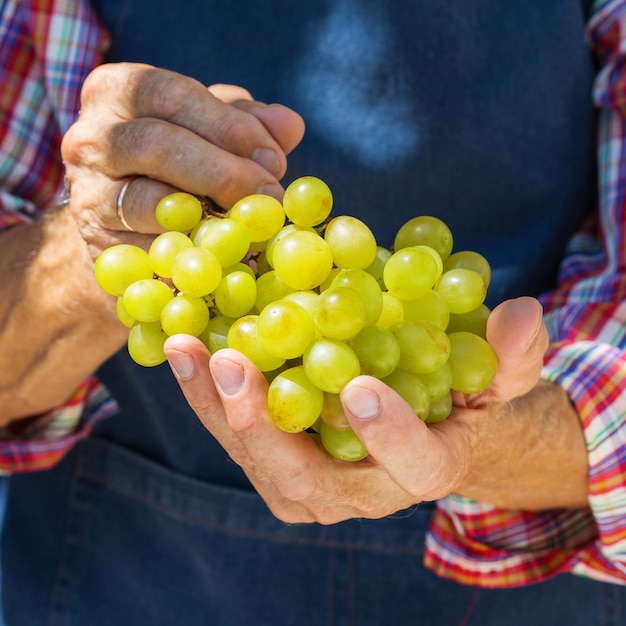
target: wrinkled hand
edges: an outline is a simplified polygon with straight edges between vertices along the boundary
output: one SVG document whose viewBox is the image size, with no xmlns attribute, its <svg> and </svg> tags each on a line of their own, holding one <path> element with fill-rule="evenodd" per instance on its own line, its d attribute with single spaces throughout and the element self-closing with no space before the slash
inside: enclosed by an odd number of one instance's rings
<svg viewBox="0 0 626 626">
<path fill-rule="evenodd" d="M 188 401 L 203 423 L 242 468 L 275 515 L 288 522 L 311 522 L 332 523 L 352 517 L 378 518 L 427 500 L 437 499 L 462 487 L 476 455 L 481 456 L 482 439 L 500 438 L 503 446 L 510 433 L 498 424 L 511 412 L 503 409 L 511 399 L 531 391 L 537 386 L 548 340 L 540 304 L 530 297 L 506 302 L 495 309 L 489 321 L 488 337 L 500 360 L 499 371 L 491 387 L 480 395 L 456 399 L 460 405 L 443 423 L 426 426 L 394 391 L 375 378 L 360 376 L 346 385 L 341 395 L 350 424 L 371 454 L 364 461 L 349 463 L 330 458 L 310 435 L 285 433 L 274 426 L 265 409 L 267 386 L 264 376 L 240 353 L 229 349 L 221 350 L 211 357 L 199 340 L 183 334 L 167 339 L 166 352 Z M 494 459 L 490 471 L 505 476 L 512 461 Z M 532 415 L 522 416 L 528 431 L 532 431 Z"/>
<path fill-rule="evenodd" d="M 180 190 L 207 197 L 226 209 L 245 195 L 261 192 L 280 198 L 283 190 L 278 182 L 285 172 L 287 154 L 298 144 L 304 132 L 303 120 L 296 113 L 280 105 L 267 105 L 253 101 L 249 93 L 240 87 L 216 85 L 208 89 L 193 79 L 168 71 L 144 65 L 123 63 L 103 65 L 92 72 L 85 82 L 81 96 L 81 113 L 78 120 L 67 132 L 62 142 L 62 155 L 71 189 L 70 207 L 93 258 L 105 247 L 122 242 L 149 245 L 150 238 L 135 233 L 154 235 L 163 231 L 154 218 L 154 207 L 165 194 Z M 116 200 L 122 188 L 130 176 L 139 176 L 129 186 L 124 199 L 124 217 L 134 233 L 129 233 L 117 217 Z"/>
</svg>

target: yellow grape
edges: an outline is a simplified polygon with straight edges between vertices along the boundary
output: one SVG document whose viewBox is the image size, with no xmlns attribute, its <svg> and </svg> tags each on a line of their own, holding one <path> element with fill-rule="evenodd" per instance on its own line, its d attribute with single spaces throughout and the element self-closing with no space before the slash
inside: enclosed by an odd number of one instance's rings
<svg viewBox="0 0 626 626">
<path fill-rule="evenodd" d="M 330 455 L 340 460 L 354 462 L 364 459 L 368 454 L 367 450 L 356 434 L 351 428 L 343 429 L 335 429 L 323 421 L 320 426 L 320 439 L 323 447 Z"/>
<path fill-rule="evenodd" d="M 301 356 L 307 347 L 315 337 L 315 327 L 311 315 L 302 307 L 294 302 L 286 300 L 281 300 L 268 304 L 259 314 L 257 328 L 258 336 L 265 350 L 275 356 L 285 359 L 293 359 Z"/>
<path fill-rule="evenodd" d="M 235 349 L 242 353 L 246 356 L 255 364 L 257 368 L 263 372 L 275 370 L 285 362 L 284 358 L 277 357 L 271 354 L 264 348 L 258 335 L 258 315 L 249 314 L 234 321 L 229 330 L 227 335 L 228 347 Z"/>
<path fill-rule="evenodd" d="M 162 329 L 159 322 L 144 323 L 138 322 L 130 329 L 127 346 L 130 357 L 137 363 L 145 367 L 151 367 L 156 366 L 166 361 L 166 357 L 163 347 L 168 336 Z"/>
<path fill-rule="evenodd" d="M 453 247 L 453 236 L 448 226 L 441 220 L 433 216 L 418 216 L 407 221 L 398 231 L 394 240 L 394 252 L 403 248 L 420 245 L 426 245 L 436 250 L 444 262 L 449 257 Z"/>
<path fill-rule="evenodd" d="M 200 246 L 212 252 L 217 258 L 223 267 L 227 267 L 239 262 L 246 256 L 251 243 L 251 236 L 248 226 L 243 222 L 230 218 L 215 218 L 209 220 L 203 231 Z"/>
<path fill-rule="evenodd" d="M 286 217 L 282 204 L 273 197 L 262 194 L 253 194 L 242 199 L 235 204 L 228 213 L 229 217 L 244 223 L 248 227 L 252 244 L 266 242 L 276 235 L 284 225 Z"/>
<path fill-rule="evenodd" d="M 346 268 L 364 269 L 371 266 L 377 255 L 377 242 L 371 230 L 363 221 L 351 216 L 339 216 L 330 220 L 324 232 L 324 238 L 331 250 L 334 262 L 337 267 Z"/>
<path fill-rule="evenodd" d="M 308 378 L 318 387 L 324 391 L 331 393 L 339 393 L 348 382 L 360 374 L 360 364 L 357 356 L 351 348 L 343 342 L 325 338 L 319 338 L 312 342 L 303 355 L 303 364 Z"/>
<path fill-rule="evenodd" d="M 163 278 L 171 278 L 172 265 L 178 253 L 185 249 L 193 247 L 193 243 L 185 233 L 174 231 L 159 234 L 153 241 L 149 249 L 148 254 L 155 274 Z"/>
<path fill-rule="evenodd" d="M 476 335 L 465 331 L 450 333 L 449 338 L 451 347 L 449 361 L 452 372 L 452 389 L 465 394 L 474 394 L 485 390 L 492 382 L 497 372 L 498 360 L 494 351 L 487 341 Z"/>
<path fill-rule="evenodd" d="M 180 294 L 165 305 L 160 318 L 162 327 L 169 336 L 181 333 L 195 336 L 199 336 L 204 330 L 209 320 L 209 312 L 207 304 L 202 298 L 189 296 L 185 294 Z"/>
<path fill-rule="evenodd" d="M 186 232 L 190 232 L 198 225 L 202 218 L 203 212 L 202 206 L 200 200 L 194 195 L 184 192 L 175 192 L 164 197 L 158 202 L 155 213 L 157 221 L 162 227 L 169 231 Z"/>
<path fill-rule="evenodd" d="M 200 297 L 211 293 L 218 285 L 222 277 L 222 268 L 216 256 L 208 250 L 198 247 L 193 247 L 181 251 L 176 257 L 172 266 L 172 281 L 178 290 L 190 296 Z"/>
<path fill-rule="evenodd" d="M 286 188 L 283 199 L 283 205 L 287 218 L 292 222 L 300 226 L 315 226 L 321 224 L 330 214 L 333 204 L 332 192 L 326 183 L 320 179 L 312 176 L 304 176 L 295 180 Z"/>
<path fill-rule="evenodd" d="M 349 287 L 331 287 L 319 294 L 313 314 L 313 319 L 320 334 L 331 339 L 346 340 L 356 335 L 365 325 L 367 314 L 364 302 L 356 291 Z"/>
<path fill-rule="evenodd" d="M 138 321 L 143 322 L 155 322 L 159 320 L 163 309 L 166 305 L 174 296 L 172 288 L 162 281 L 157 279 L 150 278 L 137 281 L 128 286 L 122 297 L 123 307 L 128 314 Z"/>
<path fill-rule="evenodd" d="M 97 284 L 106 292 L 115 296 L 122 296 L 128 286 L 137 280 L 153 278 L 153 269 L 147 252 L 141 248 L 130 244 L 118 244 L 106 249 L 99 254 L 94 263 L 94 274 Z"/>
</svg>

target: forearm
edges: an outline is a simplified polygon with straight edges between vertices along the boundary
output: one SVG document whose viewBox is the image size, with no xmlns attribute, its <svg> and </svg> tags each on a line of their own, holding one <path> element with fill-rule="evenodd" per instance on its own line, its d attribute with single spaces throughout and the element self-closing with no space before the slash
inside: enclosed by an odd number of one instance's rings
<svg viewBox="0 0 626 626">
<path fill-rule="evenodd" d="M 50 210 L 38 223 L 19 226 L 0 234 L 0 271 L 3 277 L 1 285 L 0 312 L 0 426 L 19 418 L 42 413 L 63 403 L 77 386 L 124 343 L 126 331 L 116 319 L 113 300 L 99 289 L 93 278 L 92 261 L 71 214 L 63 210 Z"/>
<path fill-rule="evenodd" d="M 558 508 L 588 508 L 588 465 L 586 445 L 579 417 L 565 392 L 560 386 L 542 381 L 530 393 L 506 403 L 490 404 L 483 419 L 475 428 L 470 470 L 455 493 L 506 509 L 540 510 Z"/>
</svg>

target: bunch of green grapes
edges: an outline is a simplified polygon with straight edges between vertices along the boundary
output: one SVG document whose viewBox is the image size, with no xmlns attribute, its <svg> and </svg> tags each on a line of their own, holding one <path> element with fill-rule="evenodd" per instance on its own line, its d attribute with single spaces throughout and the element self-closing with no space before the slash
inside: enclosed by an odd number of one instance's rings
<svg viewBox="0 0 626 626">
<path fill-rule="evenodd" d="M 318 178 L 306 175 L 287 186 L 282 202 L 260 193 L 243 198 L 223 214 L 205 214 L 197 197 L 182 192 L 169 195 L 157 205 L 156 218 L 167 231 L 156 237 L 148 250 L 125 244 L 105 249 L 95 261 L 95 276 L 100 287 L 117 298 L 118 317 L 129 328 L 128 349 L 132 358 L 142 366 L 155 366 L 167 360 L 162 347 L 168 336 L 182 332 L 199 337 L 212 353 L 227 346 L 243 352 L 266 376 L 269 382 L 267 408 L 275 424 L 286 432 L 317 432 L 324 449 L 337 458 L 353 461 L 366 457 L 367 451 L 350 428 L 339 398 L 344 385 L 362 373 L 381 379 L 407 401 L 418 417 L 429 425 L 443 420 L 452 412 L 452 391 L 473 395 L 489 387 L 499 363 L 486 338 L 486 321 L 490 312 L 484 302 L 491 276 L 490 263 L 476 251 L 453 251 L 453 236 L 446 224 L 434 216 L 417 216 L 400 227 L 390 250 L 379 245 L 367 224 L 352 216 L 330 217 L 334 199 L 328 185 Z"/>
</svg>

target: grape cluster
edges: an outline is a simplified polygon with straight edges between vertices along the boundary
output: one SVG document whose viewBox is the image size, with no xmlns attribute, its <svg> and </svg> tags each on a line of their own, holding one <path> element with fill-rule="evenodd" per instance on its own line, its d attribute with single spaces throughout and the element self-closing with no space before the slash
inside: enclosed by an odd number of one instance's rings
<svg viewBox="0 0 626 626">
<path fill-rule="evenodd" d="M 269 381 L 267 408 L 276 425 L 286 432 L 316 431 L 328 453 L 345 460 L 359 460 L 368 453 L 349 426 L 338 395 L 347 382 L 361 374 L 378 377 L 402 396 L 425 423 L 441 422 L 452 409 L 451 390 L 472 394 L 485 390 L 496 375 L 497 357 L 484 336 L 489 311 L 484 302 L 491 275 L 489 262 L 475 251 L 453 252 L 453 236 L 446 224 L 434 216 L 417 216 L 400 227 L 390 250 L 379 245 L 366 223 L 348 215 L 330 217 L 334 198 L 325 181 L 307 175 L 288 185 L 282 202 L 260 193 L 243 198 L 226 212 L 206 214 L 198 197 L 180 191 L 164 198 L 155 209 L 158 222 L 167 230 L 155 238 L 148 251 L 129 244 L 112 245 L 97 257 L 94 270 L 98 284 L 117 299 L 118 317 L 129 328 L 128 349 L 132 358 L 142 366 L 154 366 L 166 361 L 163 346 L 167 337 L 181 332 L 199 337 L 212 353 L 226 346 L 240 351 L 256 364 Z"/>
</svg>

